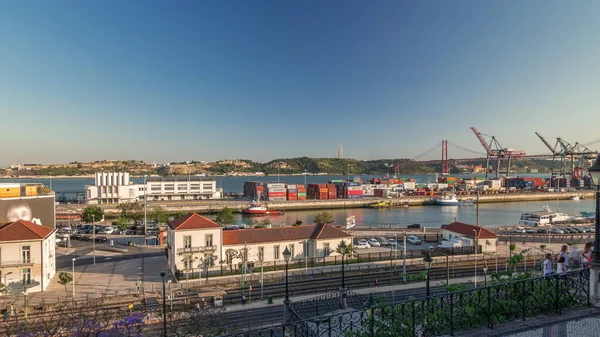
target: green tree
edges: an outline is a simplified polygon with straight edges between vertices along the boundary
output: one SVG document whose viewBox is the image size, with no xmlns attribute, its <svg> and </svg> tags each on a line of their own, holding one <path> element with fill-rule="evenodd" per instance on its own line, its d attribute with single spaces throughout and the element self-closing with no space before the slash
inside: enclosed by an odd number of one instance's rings
<svg viewBox="0 0 600 337">
<path fill-rule="evenodd" d="M 334 221 L 334 217 L 332 213 L 325 211 L 315 214 L 314 218 L 314 222 L 318 224 L 324 224 L 333 223 Z"/>
<path fill-rule="evenodd" d="M 121 216 L 117 219 L 118 220 L 112 223 L 118 228 L 118 229 L 121 233 L 121 235 L 124 235 L 125 230 L 127 229 L 130 223 L 130 221 L 128 218 Z"/>
<path fill-rule="evenodd" d="M 83 211 L 81 217 L 83 222 L 90 223 L 94 221 L 98 222 L 102 220 L 104 215 L 104 211 L 101 207 L 97 206 L 88 206 L 83 209 Z"/>
<path fill-rule="evenodd" d="M 300 226 L 303 222 L 301 220 L 297 220 L 294 224 L 291 225 L 293 226 Z"/>
<path fill-rule="evenodd" d="M 349 256 L 350 256 L 354 253 L 355 249 L 352 243 L 351 243 L 347 245 L 345 249 L 345 254 Z M 340 254 L 344 254 L 344 251 L 341 246 L 341 241 L 336 248 L 336 252 Z"/>
<path fill-rule="evenodd" d="M 7 293 L 8 292 L 8 288 L 6 284 L 0 283 L 0 294 L 4 294 L 3 295 Z"/>
<path fill-rule="evenodd" d="M 58 279 L 58 283 L 64 286 L 65 287 L 65 291 L 67 294 L 68 295 L 67 285 L 73 281 L 73 275 L 67 272 L 60 272 L 59 275 Z"/>
<path fill-rule="evenodd" d="M 167 212 L 160 206 L 156 206 L 154 207 L 153 207 L 151 212 L 150 215 L 150 219 L 155 221 L 159 223 L 159 224 L 163 224 L 167 222 L 168 218 Z"/>
<path fill-rule="evenodd" d="M 137 225 L 139 221 L 143 218 L 143 207 L 141 203 L 133 202 L 128 203 L 121 203 L 116 207 L 121 210 L 121 216 L 131 220 Z"/>
<path fill-rule="evenodd" d="M 235 219 L 232 208 L 226 207 L 217 215 L 216 222 L 223 225 L 230 225 L 235 223 Z"/>
</svg>

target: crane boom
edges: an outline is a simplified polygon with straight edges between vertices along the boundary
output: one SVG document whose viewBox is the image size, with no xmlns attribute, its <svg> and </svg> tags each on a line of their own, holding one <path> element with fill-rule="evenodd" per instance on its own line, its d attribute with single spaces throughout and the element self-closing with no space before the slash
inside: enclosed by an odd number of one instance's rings
<svg viewBox="0 0 600 337">
<path fill-rule="evenodd" d="M 554 155 L 558 154 L 556 150 L 556 147 L 553 148 L 538 132 L 534 132 L 547 147 L 551 152 Z"/>
<path fill-rule="evenodd" d="M 474 127 L 470 127 L 470 128 L 473 132 L 485 150 L 488 155 L 492 153 L 491 152 L 490 145 L 488 144 L 487 143 L 479 131 Z"/>
</svg>

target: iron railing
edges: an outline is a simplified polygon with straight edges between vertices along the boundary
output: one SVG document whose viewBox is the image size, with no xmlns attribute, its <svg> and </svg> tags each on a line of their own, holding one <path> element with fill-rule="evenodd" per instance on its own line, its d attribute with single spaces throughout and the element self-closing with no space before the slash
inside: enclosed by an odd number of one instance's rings
<svg viewBox="0 0 600 337">
<path fill-rule="evenodd" d="M 3 267 L 21 266 L 26 265 L 30 265 L 30 266 L 35 264 L 38 262 L 34 259 L 23 259 L 19 260 L 4 260 L 0 261 L 0 266 Z"/>
<path fill-rule="evenodd" d="M 294 311 L 298 317 L 298 320 L 304 320 L 323 315 L 341 309 L 341 303 L 340 292 L 338 291 L 327 294 L 292 303 L 290 306 Z M 353 291 L 346 290 L 346 300 L 347 306 L 354 309 L 363 308 L 368 296 L 352 292 Z"/>
<path fill-rule="evenodd" d="M 535 315 L 553 313 L 561 314 L 562 310 L 568 308 L 589 305 L 589 279 L 585 270 L 577 270 L 565 274 L 518 280 L 490 285 L 486 287 L 455 292 L 391 304 L 381 305 L 330 315 L 321 316 L 306 320 L 271 327 L 245 331 L 226 335 L 230 337 L 288 336 L 350 336 L 354 337 L 395 336 L 429 336 L 453 334 L 458 331 L 486 326 L 491 329 L 498 323 L 516 319 L 524 319 Z"/>
</svg>

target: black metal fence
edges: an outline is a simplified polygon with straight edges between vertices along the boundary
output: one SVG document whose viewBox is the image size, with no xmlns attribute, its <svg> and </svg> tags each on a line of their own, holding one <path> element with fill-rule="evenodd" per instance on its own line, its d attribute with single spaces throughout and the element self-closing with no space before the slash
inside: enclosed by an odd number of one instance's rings
<svg viewBox="0 0 600 337">
<path fill-rule="evenodd" d="M 272 327 L 246 331 L 225 335 L 230 337 L 287 336 L 308 336 L 312 337 L 331 336 L 373 337 L 378 336 L 429 336 L 449 334 L 459 331 L 485 326 L 491 329 L 498 323 L 517 319 L 523 319 L 539 314 L 558 313 L 567 308 L 589 305 L 589 281 L 583 269 L 565 274 L 519 280 L 495 284 L 485 287 L 385 305 L 376 305 L 370 308 L 348 311 L 340 314 L 316 317 L 312 319 L 293 322 Z"/>
</svg>

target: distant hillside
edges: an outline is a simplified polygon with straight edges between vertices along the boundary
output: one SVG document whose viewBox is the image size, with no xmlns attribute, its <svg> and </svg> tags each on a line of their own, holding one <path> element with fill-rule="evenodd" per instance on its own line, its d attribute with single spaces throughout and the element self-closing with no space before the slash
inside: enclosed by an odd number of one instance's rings
<svg viewBox="0 0 600 337">
<path fill-rule="evenodd" d="M 0 175 L 11 176 L 72 176 L 87 175 L 103 171 L 126 171 L 134 175 L 152 174 L 165 175 L 210 174 L 225 175 L 235 173 L 249 173 L 262 172 L 268 175 L 280 174 L 327 173 L 332 175 L 361 174 L 394 174 L 394 163 L 399 163 L 399 173 L 403 175 L 436 173 L 441 171 L 441 163 L 426 164 L 406 159 L 382 159 L 365 161 L 353 159 L 321 158 L 300 157 L 294 158 L 277 159 L 266 163 L 261 163 L 248 160 L 222 160 L 214 162 L 187 162 L 173 163 L 163 166 L 134 160 L 118 161 L 100 161 L 85 163 L 73 162 L 68 164 L 46 165 L 31 165 L 10 169 L 0 170 Z M 530 160 L 513 160 L 511 168 L 520 172 L 525 172 L 529 169 L 537 169 L 540 173 L 549 171 L 552 161 Z M 461 166 L 451 166 L 451 173 L 471 173 L 471 165 L 485 165 L 485 160 L 468 163 L 461 163 Z"/>
</svg>

